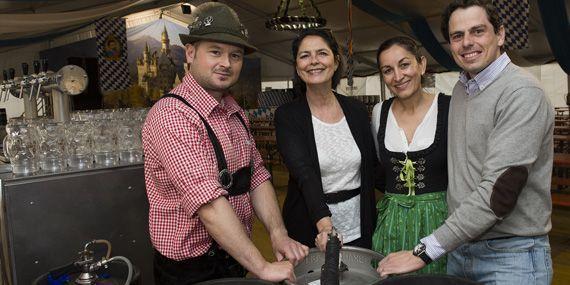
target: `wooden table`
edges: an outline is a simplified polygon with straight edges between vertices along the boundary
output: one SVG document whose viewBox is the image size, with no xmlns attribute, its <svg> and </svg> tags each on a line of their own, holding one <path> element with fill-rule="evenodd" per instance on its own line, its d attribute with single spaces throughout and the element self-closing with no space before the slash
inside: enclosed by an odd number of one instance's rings
<svg viewBox="0 0 570 285">
<path fill-rule="evenodd" d="M 570 154 L 566 153 L 554 153 L 553 164 L 557 167 L 570 167 Z"/>
<path fill-rule="evenodd" d="M 275 131 L 275 126 L 263 125 L 252 125 L 251 129 L 253 130 L 251 131 Z"/>
<path fill-rule="evenodd" d="M 570 111 L 569 107 L 555 107 L 556 116 L 557 115 L 562 115 L 568 112 L 570 112 Z"/>
<path fill-rule="evenodd" d="M 554 126 L 554 134 L 561 135 L 570 134 L 570 126 Z"/>
<path fill-rule="evenodd" d="M 274 173 L 272 167 L 275 164 L 280 164 L 280 159 L 277 147 L 275 135 L 261 135 L 257 134 L 259 135 L 254 135 L 255 142 L 260 153 L 264 161 L 265 165 L 270 173 Z"/>
<path fill-rule="evenodd" d="M 554 124 L 555 122 L 555 126 L 569 126 L 570 124 L 570 120 L 566 119 L 555 119 Z"/>
<path fill-rule="evenodd" d="M 557 153 L 570 153 L 570 135 L 566 134 L 555 134 L 554 136 L 553 134 L 553 139 L 554 151 Z"/>
</svg>

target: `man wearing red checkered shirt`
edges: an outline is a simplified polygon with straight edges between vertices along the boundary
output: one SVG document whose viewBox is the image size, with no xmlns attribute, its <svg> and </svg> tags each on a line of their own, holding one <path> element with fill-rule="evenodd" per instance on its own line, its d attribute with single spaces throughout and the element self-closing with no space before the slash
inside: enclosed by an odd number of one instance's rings
<svg viewBox="0 0 570 285">
<path fill-rule="evenodd" d="M 284 280 L 294 280 L 293 266 L 308 254 L 308 248 L 289 238 L 281 217 L 273 187 L 269 181 L 270 175 L 263 166 L 261 157 L 255 146 L 244 112 L 226 91 L 237 82 L 245 54 L 255 51 L 255 47 L 248 43 L 247 33 L 234 11 L 224 4 L 211 2 L 200 5 L 191 13 L 195 21 L 189 26 L 190 34 L 180 34 L 182 43 L 186 45 L 186 55 L 190 68 L 182 83 L 156 103 L 148 114 L 143 130 L 143 140 L 145 156 L 145 180 L 150 207 L 149 222 L 151 240 L 155 249 L 154 270 L 156 284 L 192 284 L 201 281 L 226 277 L 244 277 L 246 270 L 262 279 L 277 282 Z M 254 211 L 269 232 L 274 253 L 278 261 L 271 263 L 265 260 L 250 239 Z"/>
</svg>

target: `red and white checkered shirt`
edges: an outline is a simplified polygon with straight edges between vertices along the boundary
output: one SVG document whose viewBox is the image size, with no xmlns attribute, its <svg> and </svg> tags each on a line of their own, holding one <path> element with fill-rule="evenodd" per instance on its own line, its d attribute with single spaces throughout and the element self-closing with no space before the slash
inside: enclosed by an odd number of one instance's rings
<svg viewBox="0 0 570 285">
<path fill-rule="evenodd" d="M 149 216 L 149 224 L 151 240 L 155 248 L 163 255 L 174 260 L 182 260 L 202 255 L 207 252 L 212 243 L 212 239 L 197 214 L 199 207 L 227 194 L 218 181 L 218 168 L 214 151 L 205 127 L 196 112 L 177 99 L 173 98 L 164 98 L 157 102 L 148 113 L 142 132 L 145 158 L 144 163 L 146 189 L 150 205 Z M 270 174 L 263 165 L 262 159 L 251 136 L 245 129 L 237 117 L 239 113 L 250 127 L 245 114 L 231 96 L 223 96 L 220 104 L 210 95 L 188 74 L 184 78 L 182 83 L 170 92 L 187 100 L 206 120 L 213 130 L 223 149 L 229 171 L 233 173 L 242 167 L 248 166 L 252 157 L 255 165 L 251 183 L 251 191 L 270 178 Z M 252 233 L 253 209 L 250 198 L 250 193 L 227 198 L 248 233 Z"/>
</svg>

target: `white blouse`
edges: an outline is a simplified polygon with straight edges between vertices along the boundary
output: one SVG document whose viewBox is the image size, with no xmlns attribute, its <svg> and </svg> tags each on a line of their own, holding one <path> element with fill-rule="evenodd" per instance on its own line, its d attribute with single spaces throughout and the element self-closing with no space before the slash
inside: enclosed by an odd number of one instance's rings
<svg viewBox="0 0 570 285">
<path fill-rule="evenodd" d="M 437 123 L 438 105 L 438 94 L 436 94 L 430 107 L 419 126 L 417 127 L 413 136 L 412 142 L 409 145 L 404 130 L 398 126 L 396 119 L 392 111 L 392 105 L 390 107 L 387 119 L 384 143 L 387 150 L 394 152 L 400 152 L 404 153 L 422 150 L 428 148 L 434 141 Z M 371 128 L 377 152 L 379 148 L 377 137 L 380 124 L 381 111 L 383 101 L 374 106 L 371 121 Z"/>
<path fill-rule="evenodd" d="M 323 189 L 324 193 L 330 193 L 359 188 L 361 185 L 361 174 L 360 170 L 361 162 L 361 153 L 353 137 L 345 117 L 338 122 L 330 124 L 323 122 L 314 116 L 312 116 L 313 126 Z M 360 220 L 360 194 L 350 199 L 336 204 L 328 204 L 331 215 L 332 222 L 335 227 L 342 235 L 345 243 L 358 239 L 361 235 Z"/>
</svg>

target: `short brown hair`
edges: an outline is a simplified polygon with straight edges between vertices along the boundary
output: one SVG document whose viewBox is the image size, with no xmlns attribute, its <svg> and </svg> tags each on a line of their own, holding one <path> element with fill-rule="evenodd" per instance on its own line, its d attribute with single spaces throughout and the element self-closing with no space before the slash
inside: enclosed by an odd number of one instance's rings
<svg viewBox="0 0 570 285">
<path fill-rule="evenodd" d="M 496 34 L 498 33 L 500 28 L 503 24 L 497 9 L 490 0 L 455 0 L 447 6 L 442 15 L 441 28 L 442 34 L 448 43 L 450 42 L 449 31 L 449 21 L 452 13 L 458 9 L 465 9 L 473 6 L 477 6 L 483 8 L 487 15 L 489 21 L 492 25 Z"/>
</svg>

